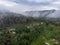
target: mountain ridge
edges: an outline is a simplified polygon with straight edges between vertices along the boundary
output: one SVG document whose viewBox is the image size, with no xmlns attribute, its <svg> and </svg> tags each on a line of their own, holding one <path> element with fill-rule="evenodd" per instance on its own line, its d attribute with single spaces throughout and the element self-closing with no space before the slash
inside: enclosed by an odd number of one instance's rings
<svg viewBox="0 0 60 45">
<path fill-rule="evenodd" d="M 13 15 L 18 16 L 22 15 L 21 16 L 31 17 L 36 18 L 48 18 L 46 19 L 55 18 L 60 18 L 60 10 L 53 10 L 55 9 L 51 10 L 47 10 L 37 11 L 26 11 L 22 13 L 18 13 L 12 12 L 8 10 L 1 10 L 0 8 L 0 17 L 8 15 L 8 16 Z"/>
</svg>

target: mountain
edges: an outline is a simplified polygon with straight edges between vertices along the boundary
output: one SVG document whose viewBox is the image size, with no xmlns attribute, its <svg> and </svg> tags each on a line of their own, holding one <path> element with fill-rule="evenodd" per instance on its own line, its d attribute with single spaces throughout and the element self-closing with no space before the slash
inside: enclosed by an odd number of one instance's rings
<svg viewBox="0 0 60 45">
<path fill-rule="evenodd" d="M 54 13 L 56 10 L 44 10 L 42 11 L 27 11 L 23 13 L 24 15 L 32 17 L 40 17 L 38 18 L 42 17 L 45 17 L 49 15 L 50 14 Z"/>
<path fill-rule="evenodd" d="M 58 18 L 59 20 L 60 16 L 60 10 L 53 10 L 55 9 L 51 10 L 47 10 L 37 11 L 26 11 L 22 13 L 19 14 L 14 12 L 10 12 L 9 10 L 1 10 L 0 8 L 0 18 L 3 16 L 9 15 L 8 16 L 12 15 L 17 16 L 24 16 L 28 17 L 41 18 L 47 18 L 48 19 L 53 18 L 57 19 Z"/>
<path fill-rule="evenodd" d="M 23 13 L 25 16 L 31 16 L 29 17 L 40 18 L 49 19 L 53 20 L 51 19 L 56 20 L 60 20 L 60 10 L 56 10 L 52 9 L 54 10 L 48 10 L 36 11 L 27 11 Z"/>
<path fill-rule="evenodd" d="M 47 15 L 48 18 L 60 18 L 60 10 L 56 10 L 54 13 Z"/>
<path fill-rule="evenodd" d="M 25 22 L 26 17 L 24 15 L 12 12 L 5 10 L 0 10 L 0 28 L 2 28 L 10 26 L 10 25 L 20 23 Z"/>
<path fill-rule="evenodd" d="M 21 16 L 25 16 L 24 15 L 13 12 L 12 12 L 8 10 L 2 9 L 4 10 L 0 9 L 0 18 L 4 17 L 5 16 L 9 16 L 13 15 L 14 16 L 19 16 L 17 17 Z"/>
<path fill-rule="evenodd" d="M 40 18 L 45 19 L 56 20 L 60 20 L 60 10 L 49 10 L 37 11 L 26 11 L 20 14 L 8 11 L 9 10 L 0 10 L 0 28 L 4 27 L 8 27 L 10 25 L 20 23 L 25 23 L 30 22 L 34 20 L 36 19 L 34 18 L 38 18 L 36 20 L 40 19 L 38 20 L 42 19 Z M 32 17 L 33 17 L 33 18 L 32 19 Z"/>
</svg>

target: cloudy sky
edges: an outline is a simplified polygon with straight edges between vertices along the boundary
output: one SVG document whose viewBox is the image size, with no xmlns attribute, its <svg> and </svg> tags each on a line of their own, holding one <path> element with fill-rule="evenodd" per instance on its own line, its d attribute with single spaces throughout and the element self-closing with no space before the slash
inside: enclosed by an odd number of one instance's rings
<svg viewBox="0 0 60 45">
<path fill-rule="evenodd" d="M 48 10 L 53 9 L 60 10 L 60 0 L 0 0 L 0 9 L 8 9 L 8 10 L 17 12 L 24 11 L 37 10 Z"/>
</svg>

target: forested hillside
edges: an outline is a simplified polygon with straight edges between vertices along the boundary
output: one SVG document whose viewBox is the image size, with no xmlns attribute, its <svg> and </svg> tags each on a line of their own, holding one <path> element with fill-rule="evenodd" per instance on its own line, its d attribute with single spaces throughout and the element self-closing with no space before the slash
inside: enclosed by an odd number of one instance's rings
<svg viewBox="0 0 60 45">
<path fill-rule="evenodd" d="M 35 18 L 22 16 L 17 16 L 11 15 L 9 16 L 4 16 L 4 17 L 0 19 L 0 45 L 60 45 L 60 21 L 58 20 L 46 20 L 43 18 L 37 18 L 39 19 Z"/>
</svg>

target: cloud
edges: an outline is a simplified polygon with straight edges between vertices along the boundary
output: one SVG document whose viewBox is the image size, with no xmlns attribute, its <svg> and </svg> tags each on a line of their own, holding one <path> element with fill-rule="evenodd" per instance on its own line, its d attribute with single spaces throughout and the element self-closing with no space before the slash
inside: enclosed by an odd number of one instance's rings
<svg viewBox="0 0 60 45">
<path fill-rule="evenodd" d="M 56 5 L 54 4 L 60 5 L 60 2 L 55 2 L 51 3 L 53 4 Z"/>
<path fill-rule="evenodd" d="M 38 2 L 36 3 L 45 2 L 49 2 L 53 0 L 28 0 L 26 1 L 33 2 Z"/>
<path fill-rule="evenodd" d="M 28 3 L 25 2 L 26 4 L 23 4 L 24 2 L 23 3 L 19 3 L 19 1 L 21 1 L 21 0 L 0 0 L 0 7 L 1 7 L 1 5 L 4 6 L 4 8 L 6 8 L 8 10 L 19 13 L 23 11 L 30 11 L 30 10 L 50 10 L 50 9 L 56 9 L 56 10 L 60 10 L 60 0 L 26 0 Z M 30 3 L 33 2 L 32 4 L 35 4 L 34 2 L 36 2 L 36 4 L 39 3 L 39 5 L 31 5 L 29 4 L 30 1 Z M 47 1 L 49 4 L 47 4 Z M 43 4 L 43 3 L 46 3 L 46 4 Z M 40 3 L 42 3 L 41 5 Z M 17 2 L 17 3 L 16 2 Z M 47 4 L 47 5 L 46 4 Z"/>
<path fill-rule="evenodd" d="M 12 2 L 1 0 L 0 1 L 0 5 L 9 6 L 7 7 L 12 7 L 18 4 Z"/>
</svg>

